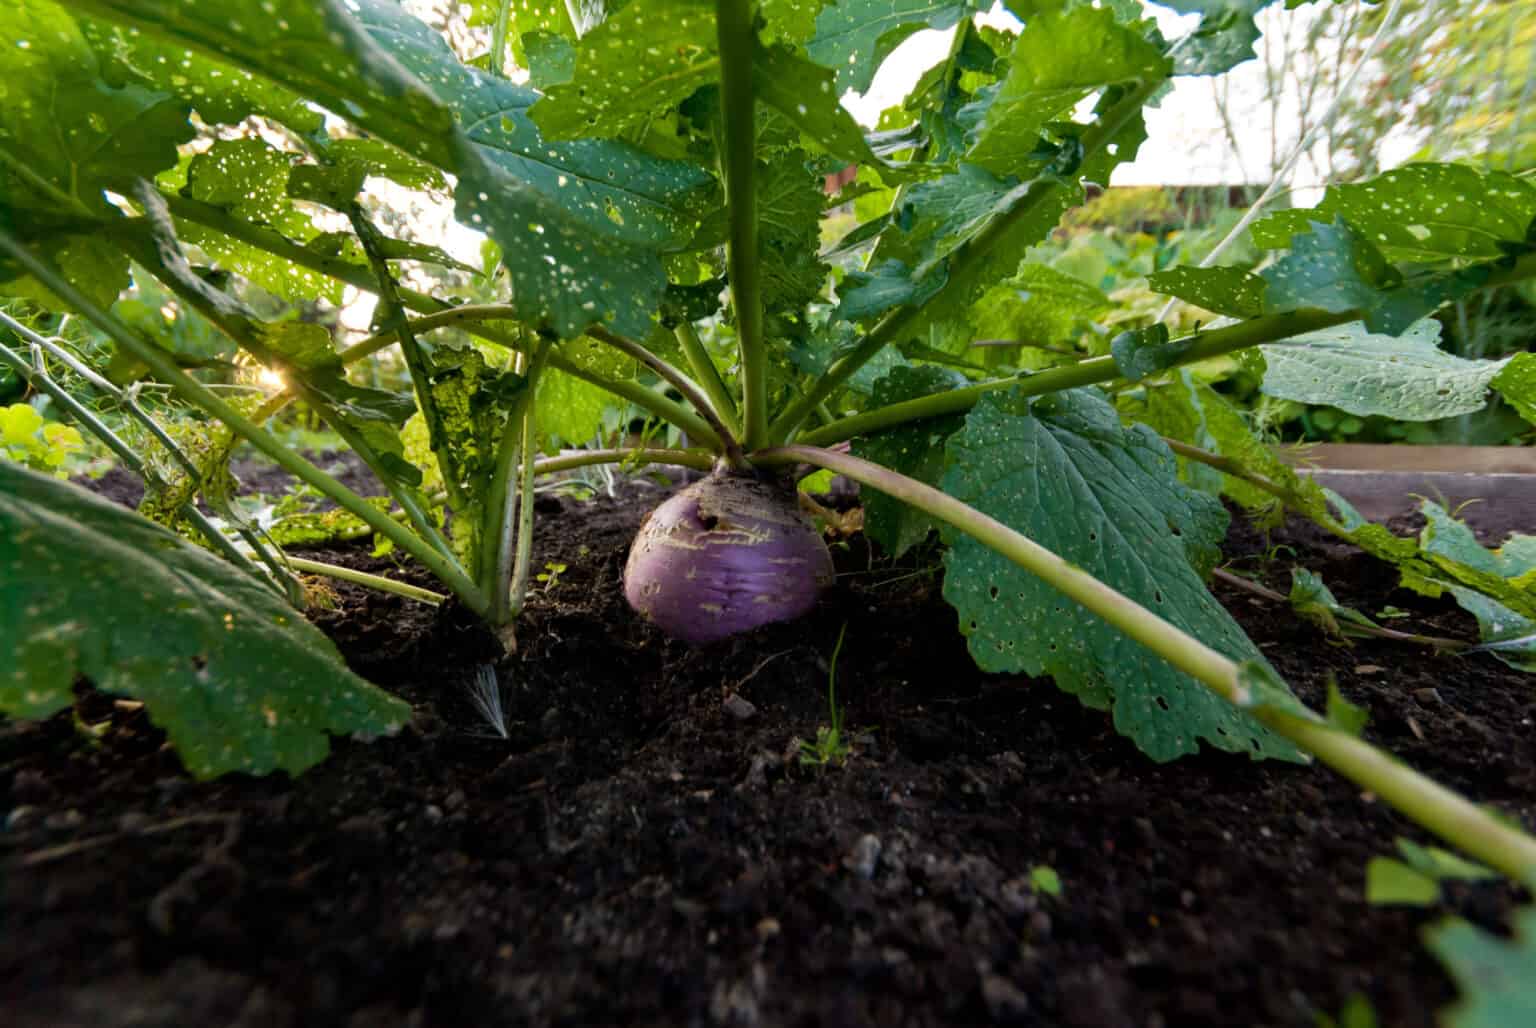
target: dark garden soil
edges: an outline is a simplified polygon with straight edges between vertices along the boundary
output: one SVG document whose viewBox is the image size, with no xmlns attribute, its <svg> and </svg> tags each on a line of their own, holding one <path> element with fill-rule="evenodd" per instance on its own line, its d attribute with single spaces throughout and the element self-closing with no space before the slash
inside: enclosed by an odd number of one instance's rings
<svg viewBox="0 0 1536 1028">
<path fill-rule="evenodd" d="M 23 1026 L 823 1025 L 1309 1026 L 1358 990 L 1370 997 L 1384 1026 L 1429 1026 L 1454 989 L 1419 940 L 1424 926 L 1452 912 L 1499 931 L 1522 894 L 1500 883 L 1455 884 L 1433 909 L 1370 907 L 1363 895 L 1366 862 L 1416 830 L 1330 771 L 1210 755 L 1157 766 L 1049 682 L 974 672 L 931 565 L 873 559 L 859 539 L 839 548 L 840 581 L 811 618 L 697 651 L 663 639 L 624 607 L 619 581 L 628 541 L 658 490 L 631 485 L 621 500 L 543 500 L 536 565 L 565 564 L 520 625 L 521 651 L 499 665 L 511 738 L 494 738 L 467 700 L 466 682 L 489 653 L 484 636 L 451 612 L 339 585 L 337 608 L 317 618 L 359 672 L 415 703 L 416 719 L 394 739 L 337 742 L 329 761 L 302 777 L 191 782 L 142 712 L 83 688 L 76 718 L 0 726 L 0 786 L 9 797 L 0 934 L 0 1023 Z M 1221 598 L 1306 701 L 1319 704 L 1329 675 L 1373 716 L 1366 734 L 1440 780 L 1536 825 L 1536 684 L 1488 658 L 1438 658 L 1419 647 L 1367 642 L 1339 648 L 1277 606 L 1219 585 Z M 1389 571 L 1300 527 L 1266 538 L 1236 518 L 1228 554 L 1283 592 L 1290 554 L 1267 566 L 1259 556 L 1282 542 L 1350 604 L 1374 614 L 1390 603 L 1413 613 L 1394 625 L 1469 639 L 1473 624 L 1451 607 L 1393 590 Z M 797 747 L 827 721 L 828 657 L 846 624 L 836 686 L 855 745 L 846 766 L 803 766 Z M 360 545 L 325 557 L 427 583 Z M 1044 865 L 1060 874 L 1060 897 L 1035 894 L 1030 871 Z"/>
</svg>

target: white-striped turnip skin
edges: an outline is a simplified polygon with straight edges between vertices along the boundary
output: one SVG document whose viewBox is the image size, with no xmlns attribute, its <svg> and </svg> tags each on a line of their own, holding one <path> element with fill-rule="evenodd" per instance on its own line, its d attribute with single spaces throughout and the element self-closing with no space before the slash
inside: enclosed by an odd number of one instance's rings
<svg viewBox="0 0 1536 1028">
<path fill-rule="evenodd" d="M 830 554 L 811 521 L 799 511 L 793 489 L 751 475 L 718 470 L 670 498 L 651 513 L 636 536 L 624 571 L 625 595 L 632 608 L 672 636 L 696 645 L 711 642 L 769 623 L 794 619 L 809 611 L 834 576 Z"/>
</svg>

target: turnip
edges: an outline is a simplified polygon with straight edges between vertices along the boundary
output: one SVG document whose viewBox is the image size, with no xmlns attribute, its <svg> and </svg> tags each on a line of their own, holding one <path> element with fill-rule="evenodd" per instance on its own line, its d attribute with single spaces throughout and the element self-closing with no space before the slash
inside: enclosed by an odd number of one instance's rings
<svg viewBox="0 0 1536 1028">
<path fill-rule="evenodd" d="M 652 512 L 638 532 L 625 568 L 625 595 L 632 608 L 672 636 L 696 645 L 711 642 L 773 622 L 792 620 L 809 611 L 834 576 L 829 552 L 818 531 L 798 509 L 793 488 L 759 475 L 721 468 L 667 500 Z"/>
</svg>

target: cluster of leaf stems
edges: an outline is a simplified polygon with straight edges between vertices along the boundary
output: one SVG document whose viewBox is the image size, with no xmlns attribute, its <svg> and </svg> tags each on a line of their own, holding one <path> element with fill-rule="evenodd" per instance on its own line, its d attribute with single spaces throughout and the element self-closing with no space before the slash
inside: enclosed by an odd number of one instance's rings
<svg viewBox="0 0 1536 1028">
<path fill-rule="evenodd" d="M 608 377 L 567 359 L 547 336 L 492 325 L 516 320 L 510 305 L 452 306 L 397 284 L 378 248 L 376 231 L 357 207 L 348 213 L 371 267 L 325 257 L 209 205 L 140 184 L 135 196 L 145 214 L 109 228 L 116 242 L 160 277 L 178 298 L 205 316 L 264 364 L 282 368 L 250 317 L 190 272 L 175 245 L 171 216 L 195 223 L 380 296 L 385 329 L 340 354 L 343 365 L 400 344 L 428 425 L 436 421 L 417 336 L 452 325 L 517 353 L 514 369 L 528 380 L 497 449 L 478 577 L 467 573 L 429 515 L 404 489 L 390 488 L 404 518 L 383 512 L 282 444 L 260 424 L 294 397 L 326 414 L 328 403 L 298 375 L 262 410 L 248 416 L 174 365 L 169 356 L 77 291 L 59 272 L 0 230 L 0 248 L 187 401 L 220 421 L 259 451 L 423 564 L 466 606 L 496 626 L 510 626 L 526 589 L 534 478 L 543 473 L 634 459 L 706 469 L 721 459 L 736 467 L 780 468 L 801 463 L 830 470 L 920 509 L 992 548 L 1289 740 L 1473 856 L 1517 878 L 1536 870 L 1536 840 L 1296 703 L 1275 702 L 1255 688 L 1247 670 L 1023 535 L 933 487 L 830 447 L 858 436 L 925 418 L 968 411 L 986 392 L 1009 389 L 1027 397 L 1121 379 L 1113 357 L 1099 357 L 1021 377 L 999 378 L 806 427 L 849 378 L 965 278 L 965 271 L 1063 183 L 1047 176 L 950 257 L 948 283 L 924 304 L 904 305 L 887 314 L 810 388 L 770 419 L 757 233 L 751 7 L 747 0 L 718 0 L 724 134 L 722 168 L 730 217 L 727 262 L 738 336 L 741 400 L 739 409 L 691 325 L 675 330 L 693 378 L 632 340 L 597 326 L 588 335 L 638 361 L 683 398 L 683 404 L 639 382 Z M 555 368 L 594 384 L 682 430 L 701 447 L 601 449 L 537 460 L 531 398 L 543 368 Z M 1304 310 L 1272 314 L 1187 336 L 1177 364 L 1187 364 L 1358 319 L 1361 312 Z M 148 473 L 143 461 L 77 402 L 10 349 L 0 348 L 0 360 L 36 381 L 131 467 Z M 1156 78 L 1131 88 L 1080 139 L 1085 156 L 1101 151 L 1164 83 Z M 249 562 L 189 503 L 183 512 L 216 548 L 241 564 Z M 1536 275 L 1536 259 L 1528 256 L 1494 273 L 1488 286 Z M 361 457 L 379 471 L 377 454 L 339 419 L 327 419 Z M 62 360 L 50 342 L 7 318 L 5 325 Z M 286 567 L 339 575 L 342 569 L 288 558 Z M 248 537 L 254 551 L 276 571 L 284 562 Z M 403 584 L 379 578 L 366 584 L 406 593 Z"/>
</svg>

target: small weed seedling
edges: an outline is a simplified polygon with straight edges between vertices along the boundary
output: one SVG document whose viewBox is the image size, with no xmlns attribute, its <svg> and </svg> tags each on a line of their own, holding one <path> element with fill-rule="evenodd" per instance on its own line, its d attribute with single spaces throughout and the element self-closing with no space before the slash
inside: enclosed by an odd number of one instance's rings
<svg viewBox="0 0 1536 1028">
<path fill-rule="evenodd" d="M 851 747 L 844 737 L 842 713 L 836 701 L 836 674 L 838 658 L 842 647 L 847 627 L 846 622 L 839 631 L 828 669 L 828 687 L 829 723 L 818 727 L 815 742 L 801 742 L 801 765 L 825 766 L 844 763 L 851 754 Z"/>
<path fill-rule="evenodd" d="M 535 580 L 543 584 L 543 590 L 547 592 L 553 589 L 558 583 L 562 574 L 568 570 L 568 564 L 561 562 L 546 562 L 545 571 L 536 575 Z"/>
</svg>

